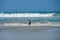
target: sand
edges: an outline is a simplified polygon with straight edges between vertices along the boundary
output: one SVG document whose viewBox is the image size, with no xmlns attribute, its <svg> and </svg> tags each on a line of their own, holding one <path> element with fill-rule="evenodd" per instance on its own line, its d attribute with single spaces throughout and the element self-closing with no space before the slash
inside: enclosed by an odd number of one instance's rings
<svg viewBox="0 0 60 40">
<path fill-rule="evenodd" d="M 20 31 L 18 32 L 23 31 L 35 31 L 33 32 L 37 31 L 49 29 L 54 28 L 60 28 L 60 23 L 31 23 L 31 25 L 29 25 L 26 23 L 7 23 L 3 24 L 0 24 L 0 30 L 5 31 Z"/>
</svg>

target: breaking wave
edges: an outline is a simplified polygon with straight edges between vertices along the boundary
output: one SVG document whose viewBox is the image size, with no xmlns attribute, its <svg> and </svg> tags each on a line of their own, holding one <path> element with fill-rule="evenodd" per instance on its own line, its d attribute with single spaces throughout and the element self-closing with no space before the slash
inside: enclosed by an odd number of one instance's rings
<svg viewBox="0 0 60 40">
<path fill-rule="evenodd" d="M 14 13 L 8 14 L 10 13 L 4 14 L 6 13 L 0 13 L 0 17 L 51 17 L 56 13 L 49 13 L 45 14 L 35 13 Z"/>
</svg>

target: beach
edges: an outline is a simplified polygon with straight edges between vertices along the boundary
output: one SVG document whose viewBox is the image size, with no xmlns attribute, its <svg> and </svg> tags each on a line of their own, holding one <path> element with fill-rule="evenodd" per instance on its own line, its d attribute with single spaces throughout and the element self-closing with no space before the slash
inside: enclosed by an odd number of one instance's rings
<svg viewBox="0 0 60 40">
<path fill-rule="evenodd" d="M 43 30 L 55 28 L 60 28 L 60 23 L 31 23 L 31 25 L 22 23 L 6 23 L 1 25 L 0 26 L 0 32 L 1 30 L 4 31 L 20 31 L 18 32 L 23 31 L 32 31 L 30 32 L 34 31 L 32 32 Z"/>
</svg>

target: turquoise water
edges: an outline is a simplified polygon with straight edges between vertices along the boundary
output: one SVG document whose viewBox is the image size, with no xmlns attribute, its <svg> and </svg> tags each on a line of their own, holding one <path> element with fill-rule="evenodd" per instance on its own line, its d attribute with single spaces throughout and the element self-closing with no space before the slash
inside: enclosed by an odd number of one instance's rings
<svg viewBox="0 0 60 40">
<path fill-rule="evenodd" d="M 3 23 L 17 23 L 18 22 L 18 23 L 27 23 L 29 20 L 31 20 L 31 22 L 60 22 L 60 14 L 59 13 L 0 13 L 0 24 L 3 24 Z M 20 17 L 18 17 L 19 15 Z M 35 15 L 36 17 L 34 17 Z M 33 15 L 33 14 L 35 14 Z M 9 17 L 9 16 L 11 16 Z M 30 17 L 30 16 L 32 16 Z M 21 15 L 22 14 L 22 15 Z M 47 15 L 46 14 L 47 14 Z M 37 16 L 36 16 L 37 15 Z M 38 17 L 39 16 L 39 17 Z"/>
<path fill-rule="evenodd" d="M 1 17 L 0 20 L 0 24 L 5 23 L 14 23 L 18 22 L 23 23 L 27 23 L 30 19 L 32 23 L 33 22 L 60 22 L 60 16 L 56 16 L 58 17 L 12 17 L 8 18 L 10 17 L 4 18 Z"/>
<path fill-rule="evenodd" d="M 0 31 L 0 40 L 60 40 L 60 28 L 51 28 L 53 29 L 42 30 L 35 32 L 26 31 L 20 32 L 8 31 Z"/>
</svg>

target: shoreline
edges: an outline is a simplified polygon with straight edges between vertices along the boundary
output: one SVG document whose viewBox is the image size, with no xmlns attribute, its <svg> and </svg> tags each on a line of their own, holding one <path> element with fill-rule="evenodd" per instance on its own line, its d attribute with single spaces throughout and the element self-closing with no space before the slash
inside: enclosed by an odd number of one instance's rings
<svg viewBox="0 0 60 40">
<path fill-rule="evenodd" d="M 4 23 L 6 24 L 1 24 L 0 27 L 0 31 L 20 31 L 18 32 L 22 31 L 20 32 L 25 31 L 27 31 L 25 30 L 33 32 L 43 30 L 54 28 L 60 28 L 60 23 L 55 24 L 47 23 L 49 24 L 45 23 L 44 24 L 42 23 L 32 23 L 31 25 L 20 23 Z"/>
<path fill-rule="evenodd" d="M 0 24 L 0 26 L 56 26 L 60 26 L 60 23 L 31 23 L 31 25 L 27 24 L 29 23 L 24 24 L 26 23 L 7 23 L 3 24 Z"/>
</svg>

